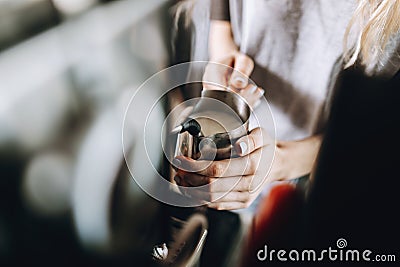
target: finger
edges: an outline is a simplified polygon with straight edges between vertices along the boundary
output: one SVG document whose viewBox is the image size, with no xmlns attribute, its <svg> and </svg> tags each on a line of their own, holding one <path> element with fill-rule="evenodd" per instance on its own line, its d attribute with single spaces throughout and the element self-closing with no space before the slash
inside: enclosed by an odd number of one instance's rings
<svg viewBox="0 0 400 267">
<path fill-rule="evenodd" d="M 210 178 L 200 175 L 193 173 L 187 173 L 183 176 L 179 176 L 184 180 L 180 184 L 184 184 L 188 187 L 192 188 L 197 187 L 195 191 L 205 192 L 203 194 L 212 194 L 217 193 L 222 194 L 226 194 L 226 192 L 243 192 L 252 194 L 260 190 L 262 186 L 266 181 L 268 177 L 268 173 L 262 173 L 255 175 L 250 175 L 238 177 L 214 178 Z M 203 200 L 213 201 L 209 199 L 209 198 L 203 197 Z"/>
<path fill-rule="evenodd" d="M 248 203 L 240 202 L 219 202 L 215 203 L 211 203 L 207 205 L 210 208 L 218 210 L 233 210 L 246 208 L 248 207 Z"/>
<path fill-rule="evenodd" d="M 233 56 L 229 56 L 229 57 L 222 59 L 217 62 L 211 62 L 206 66 L 205 71 L 203 77 L 203 88 L 211 90 L 211 89 L 216 90 L 225 90 L 228 85 L 227 77 L 229 68 L 227 66 L 233 67 L 234 58 Z"/>
<path fill-rule="evenodd" d="M 234 70 L 230 78 L 229 83 L 231 85 L 236 88 L 237 88 L 241 89 L 246 87 L 248 83 L 248 77 L 252 72 L 254 67 L 254 63 L 252 59 L 248 56 L 244 54 L 240 53 L 235 56 L 234 66 Z"/>
<path fill-rule="evenodd" d="M 264 90 L 256 85 L 254 84 L 248 84 L 247 86 L 240 91 L 240 93 L 243 97 L 252 96 L 259 98 L 263 96 L 264 94 Z"/>
<path fill-rule="evenodd" d="M 211 178 L 201 175 L 194 173 L 186 173 L 180 176 L 185 182 L 191 186 L 206 186 L 201 189 L 210 192 L 227 192 L 232 190 L 237 191 L 249 191 L 250 186 L 252 182 L 253 177 L 252 175 L 242 176 L 229 177 L 219 178 Z"/>
<path fill-rule="evenodd" d="M 181 156 L 176 157 L 173 162 L 176 167 L 185 171 L 199 174 L 204 176 L 211 177 L 230 177 L 248 175 L 254 174 L 257 167 L 260 155 L 260 151 L 255 151 L 253 154 L 241 157 L 216 161 L 196 160 Z"/>
<path fill-rule="evenodd" d="M 213 164 L 213 161 L 203 160 L 195 160 L 191 158 L 182 156 L 181 155 L 175 157 L 172 162 L 172 166 L 179 172 L 180 171 L 192 173 L 196 173 L 203 174 L 200 172 L 205 172 L 205 170 Z"/>
<path fill-rule="evenodd" d="M 245 202 L 249 201 L 250 197 L 250 192 L 246 191 L 241 191 L 219 192 L 207 192 L 203 190 L 195 189 L 190 192 L 191 196 L 197 200 L 211 203 L 226 202 Z"/>
<path fill-rule="evenodd" d="M 183 179 L 178 175 L 177 174 L 174 178 L 174 182 L 175 181 L 177 185 L 187 187 L 191 185 L 189 184 Z"/>
<path fill-rule="evenodd" d="M 238 91 L 238 92 L 247 102 L 251 107 L 255 108 L 258 101 L 259 102 L 261 98 L 262 97 L 263 97 L 265 91 L 261 88 L 254 84 L 249 84 L 243 89 Z"/>
<path fill-rule="evenodd" d="M 196 187 L 206 185 L 210 183 L 212 179 L 206 176 L 200 175 L 196 173 L 191 173 L 180 170 L 178 170 L 179 175 L 185 182 L 191 186 Z"/>
<path fill-rule="evenodd" d="M 271 138 L 266 131 L 259 127 L 251 131 L 249 135 L 241 137 L 235 144 L 234 146 L 235 150 L 236 153 L 241 156 L 248 155 L 258 149 L 262 147 L 273 143 Z"/>
</svg>

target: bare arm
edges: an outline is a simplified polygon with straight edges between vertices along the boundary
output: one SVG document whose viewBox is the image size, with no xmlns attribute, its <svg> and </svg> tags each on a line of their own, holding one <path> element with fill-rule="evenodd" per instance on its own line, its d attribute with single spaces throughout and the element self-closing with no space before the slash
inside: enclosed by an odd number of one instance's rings
<svg viewBox="0 0 400 267">
<path fill-rule="evenodd" d="M 234 42 L 232 34 L 231 25 L 229 21 L 217 20 L 212 20 L 210 25 L 209 40 L 209 55 L 211 61 L 217 61 L 224 58 L 231 56 L 238 52 L 238 48 Z"/>
<path fill-rule="evenodd" d="M 297 178 L 310 173 L 312 169 L 316 159 L 321 143 L 322 139 L 322 135 L 318 134 L 320 135 L 315 135 L 302 140 L 296 141 L 283 141 L 277 142 L 276 152 L 276 156 L 275 158 L 277 162 L 273 164 L 278 166 L 276 169 L 279 170 L 279 174 L 274 175 L 273 173 L 269 174 L 276 177 L 269 177 L 273 180 L 287 180 Z M 283 165 L 285 167 L 278 167 Z"/>
</svg>

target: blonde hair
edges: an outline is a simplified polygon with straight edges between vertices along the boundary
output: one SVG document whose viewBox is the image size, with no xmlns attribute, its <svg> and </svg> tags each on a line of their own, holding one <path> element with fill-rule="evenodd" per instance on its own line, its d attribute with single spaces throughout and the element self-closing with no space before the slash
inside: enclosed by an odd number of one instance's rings
<svg viewBox="0 0 400 267">
<path fill-rule="evenodd" d="M 358 4 L 346 30 L 344 38 L 344 55 L 345 69 L 353 65 L 359 60 L 366 69 L 371 69 L 378 64 L 383 64 L 380 61 L 384 54 L 385 48 L 389 41 L 400 29 L 400 0 L 358 0 Z M 355 34 L 356 38 L 355 43 L 351 44 L 350 45 L 349 38 L 351 32 Z"/>
</svg>

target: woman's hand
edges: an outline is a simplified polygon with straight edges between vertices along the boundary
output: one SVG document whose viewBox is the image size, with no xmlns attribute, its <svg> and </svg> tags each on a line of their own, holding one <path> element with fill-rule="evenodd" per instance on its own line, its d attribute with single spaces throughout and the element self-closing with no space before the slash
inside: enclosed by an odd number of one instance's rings
<svg viewBox="0 0 400 267">
<path fill-rule="evenodd" d="M 210 26 L 209 45 L 209 51 L 211 63 L 207 65 L 203 78 L 203 85 L 205 89 L 215 89 L 220 90 L 227 87 L 238 93 L 245 98 L 250 105 L 254 107 L 258 101 L 264 94 L 264 90 L 249 82 L 249 78 L 254 68 L 254 61 L 247 55 L 240 52 L 233 39 L 230 22 L 224 21 L 212 21 Z M 226 68 L 227 65 L 233 69 Z"/>
<path fill-rule="evenodd" d="M 248 207 L 254 200 L 261 191 L 266 180 L 267 174 L 273 158 L 275 143 L 260 127 L 252 131 L 249 135 L 241 138 L 235 144 L 234 149 L 239 157 L 230 159 L 209 162 L 201 160 L 195 160 L 183 157 L 177 157 L 174 161 L 174 165 L 179 167 L 175 180 L 178 185 L 196 187 L 197 190 L 190 189 L 191 197 L 203 201 L 211 208 L 220 209 L 238 209 Z M 189 170 L 200 170 L 196 172 L 189 172 Z"/>
<path fill-rule="evenodd" d="M 247 136 L 243 137 L 237 141 L 234 147 L 239 157 L 235 158 L 212 162 L 198 161 L 183 157 L 177 157 L 174 161 L 175 166 L 179 166 L 188 171 L 178 170 L 175 179 L 178 185 L 198 188 L 190 191 L 191 197 L 201 200 L 209 207 L 221 210 L 228 210 L 246 208 L 252 203 L 264 188 L 265 183 L 274 181 L 295 179 L 310 172 L 314 163 L 320 144 L 321 136 L 314 136 L 300 141 L 280 142 L 275 143 L 261 128 L 256 128 Z M 189 172 L 188 170 L 200 170 L 196 172 Z"/>
</svg>

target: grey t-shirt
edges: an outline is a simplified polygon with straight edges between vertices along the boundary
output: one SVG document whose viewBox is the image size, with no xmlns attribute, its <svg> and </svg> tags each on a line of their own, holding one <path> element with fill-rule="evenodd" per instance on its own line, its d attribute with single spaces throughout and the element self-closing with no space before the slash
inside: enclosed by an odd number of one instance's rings
<svg viewBox="0 0 400 267">
<path fill-rule="evenodd" d="M 292 140 L 304 138 L 316 132 L 326 116 L 324 107 L 338 73 L 342 68 L 343 35 L 356 5 L 356 0 L 345 1 L 327 0 L 253 0 L 249 1 L 235 0 L 230 0 L 230 17 L 234 38 L 241 51 L 254 59 L 256 66 L 251 78 L 266 91 L 265 95 L 271 107 L 275 122 L 276 130 L 276 138 L 282 140 Z M 193 20 L 195 28 L 195 39 L 192 60 L 207 60 L 208 34 L 209 21 L 203 18 L 209 18 L 210 3 L 206 1 L 197 1 L 193 14 Z M 371 74 L 391 77 L 398 71 L 400 64 L 398 44 L 400 39 L 397 35 L 388 46 L 382 66 L 378 66 Z"/>
</svg>

